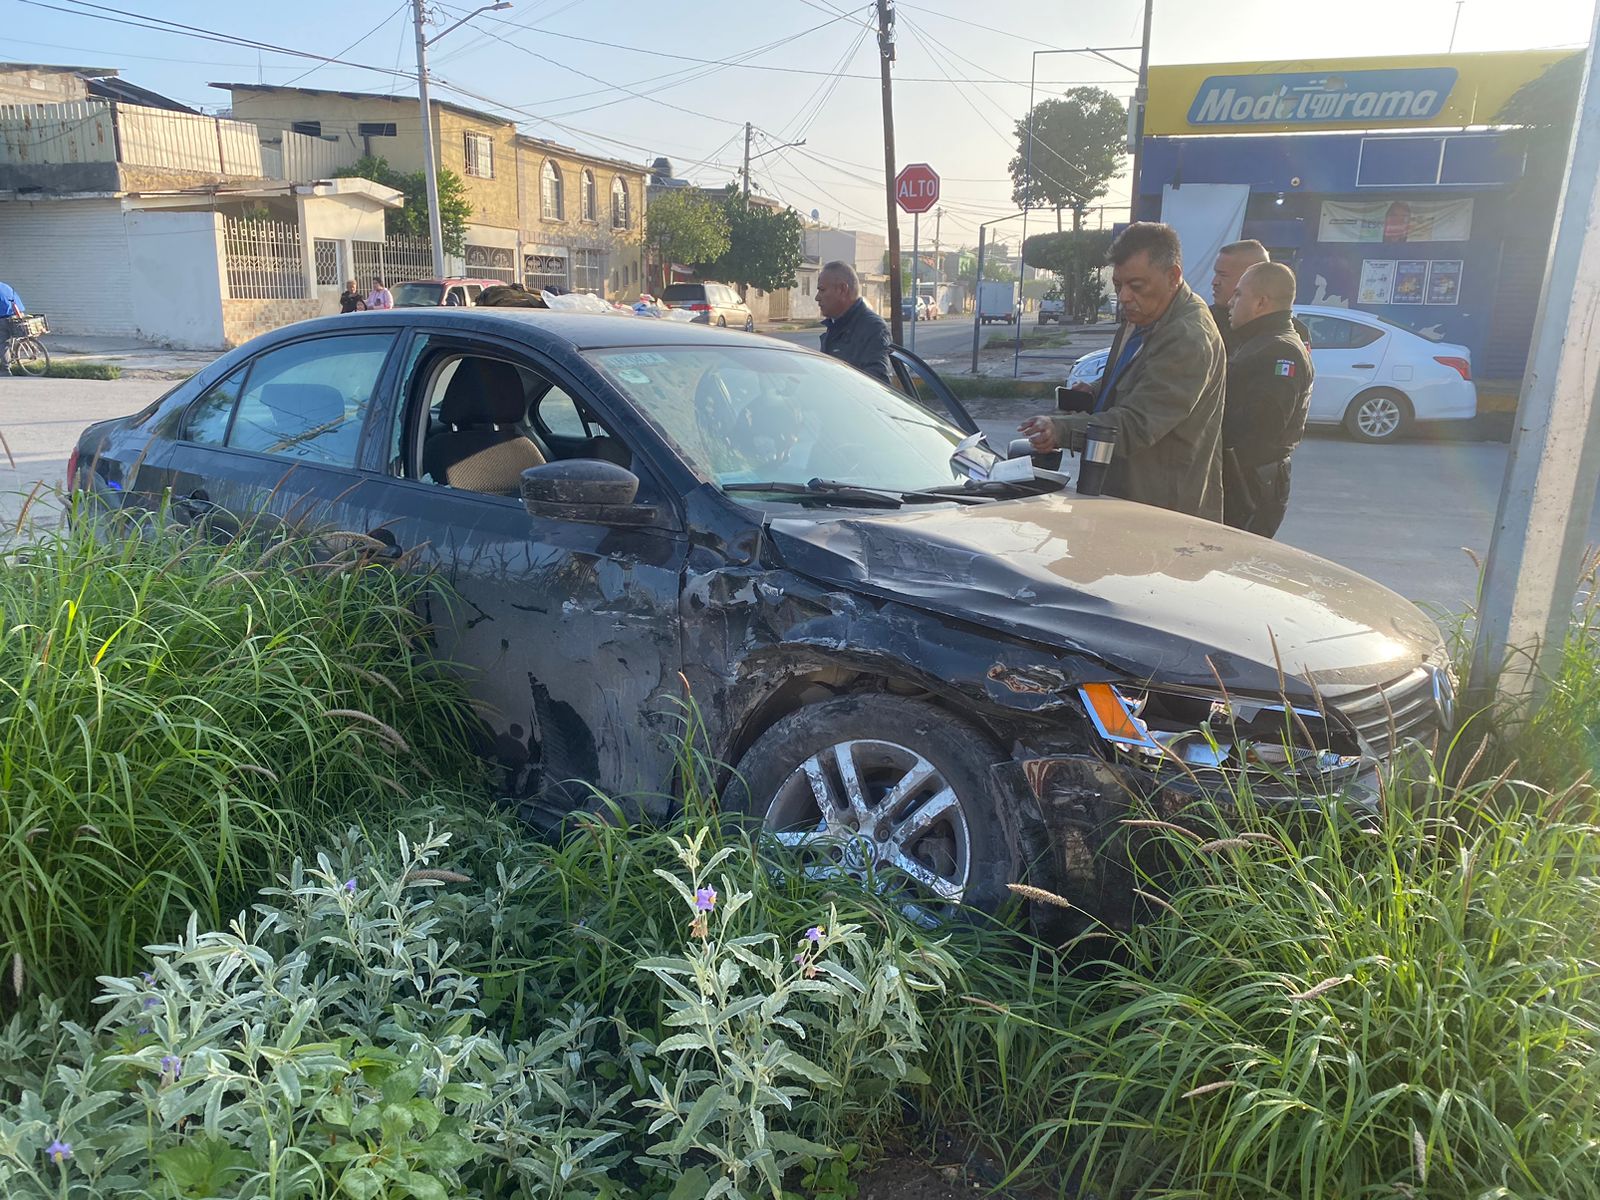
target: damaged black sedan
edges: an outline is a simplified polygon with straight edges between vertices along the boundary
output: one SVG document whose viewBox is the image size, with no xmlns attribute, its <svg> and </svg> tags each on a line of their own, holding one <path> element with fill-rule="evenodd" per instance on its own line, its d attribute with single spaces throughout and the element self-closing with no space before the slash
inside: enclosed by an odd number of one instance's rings
<svg viewBox="0 0 1600 1200">
<path fill-rule="evenodd" d="M 1073 494 L 1047 475 L 1004 469 L 968 416 L 920 361 L 897 354 L 898 391 L 810 351 L 749 335 L 633 318 L 475 309 L 388 311 L 299 323 L 233 351 L 137 416 L 92 426 L 79 445 L 73 484 L 122 504 L 158 506 L 210 527 L 265 518 L 367 533 L 387 556 L 437 572 L 451 587 L 432 616 L 442 657 L 469 667 L 503 794 L 536 820 L 589 804 L 596 791 L 651 806 L 670 804 L 685 684 L 703 715 L 710 752 L 729 767 L 725 795 L 821 872 L 845 870 L 906 892 L 908 904 L 998 906 L 1010 882 L 1028 879 L 1122 920 L 1126 893 L 1104 850 L 1134 796 L 1174 798 L 1246 782 L 1263 794 L 1363 795 L 1376 768 L 1405 741 L 1430 736 L 1448 717 L 1451 679 L 1438 629 L 1412 605 L 1361 576 L 1279 544 L 1149 507 Z"/>
</svg>

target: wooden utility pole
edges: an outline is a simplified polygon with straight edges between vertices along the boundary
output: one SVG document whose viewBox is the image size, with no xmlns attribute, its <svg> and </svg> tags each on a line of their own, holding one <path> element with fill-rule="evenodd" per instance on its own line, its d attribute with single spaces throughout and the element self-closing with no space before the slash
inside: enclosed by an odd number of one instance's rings
<svg viewBox="0 0 1600 1200">
<path fill-rule="evenodd" d="M 751 189 L 750 176 L 751 147 L 753 130 L 752 123 L 747 121 L 745 127 L 744 151 L 742 172 L 743 178 L 743 192 L 744 200 L 748 203 Z"/>
<path fill-rule="evenodd" d="M 1153 0 L 1145 0 L 1139 75 L 1134 97 L 1134 112 L 1132 116 L 1132 159 L 1130 175 L 1130 222 L 1139 220 L 1139 192 L 1146 105 L 1148 98 L 1148 80 Z"/>
<path fill-rule="evenodd" d="M 884 142 L 888 258 L 890 282 L 891 320 L 892 339 L 897 346 L 903 342 L 901 293 L 901 267 L 895 189 L 896 175 L 891 70 L 895 55 L 893 35 L 893 16 L 891 0 L 876 0 L 879 39 Z"/>
</svg>

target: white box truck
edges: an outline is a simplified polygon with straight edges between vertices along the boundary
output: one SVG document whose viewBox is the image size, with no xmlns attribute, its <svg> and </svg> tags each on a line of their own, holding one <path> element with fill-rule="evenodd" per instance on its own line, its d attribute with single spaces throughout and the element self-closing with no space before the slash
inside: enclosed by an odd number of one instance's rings
<svg viewBox="0 0 1600 1200">
<path fill-rule="evenodd" d="M 1010 323 L 1016 319 L 1016 288 L 1014 283 L 995 281 L 981 281 L 978 286 L 977 306 L 980 323 L 986 324 L 991 322 Z"/>
</svg>

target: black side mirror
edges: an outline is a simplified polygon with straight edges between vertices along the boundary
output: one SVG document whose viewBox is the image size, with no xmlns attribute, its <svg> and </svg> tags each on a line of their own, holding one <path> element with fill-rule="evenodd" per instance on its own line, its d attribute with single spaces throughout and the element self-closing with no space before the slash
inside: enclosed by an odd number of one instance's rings
<svg viewBox="0 0 1600 1200">
<path fill-rule="evenodd" d="M 612 525 L 634 526 L 652 524 L 658 519 L 656 507 L 634 504 L 640 481 L 631 471 L 612 463 L 596 459 L 571 459 L 525 469 L 521 475 L 521 495 L 525 509 L 534 517 Z"/>
</svg>

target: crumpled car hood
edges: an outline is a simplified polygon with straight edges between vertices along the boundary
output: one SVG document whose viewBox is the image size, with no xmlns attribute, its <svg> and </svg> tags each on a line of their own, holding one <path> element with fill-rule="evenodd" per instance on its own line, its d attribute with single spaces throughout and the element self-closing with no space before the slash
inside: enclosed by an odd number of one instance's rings
<svg viewBox="0 0 1600 1200">
<path fill-rule="evenodd" d="M 1328 697 L 1393 681 L 1430 659 L 1443 657 L 1438 627 L 1407 600 L 1359 574 L 1304 552 L 1207 521 L 1121 500 L 1058 495 L 990 504 L 769 520 L 772 545 L 789 568 L 811 577 L 1099 659 L 1131 679 L 1214 690 L 1219 679 L 1229 689 L 1260 696 L 1321 694 Z"/>
</svg>

